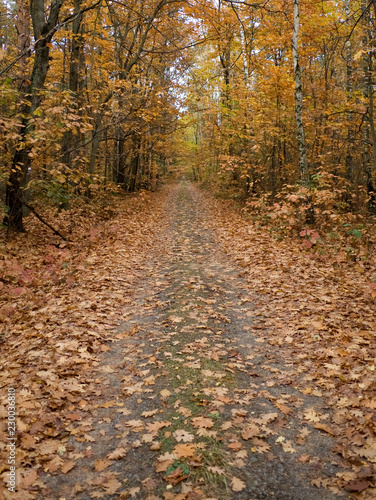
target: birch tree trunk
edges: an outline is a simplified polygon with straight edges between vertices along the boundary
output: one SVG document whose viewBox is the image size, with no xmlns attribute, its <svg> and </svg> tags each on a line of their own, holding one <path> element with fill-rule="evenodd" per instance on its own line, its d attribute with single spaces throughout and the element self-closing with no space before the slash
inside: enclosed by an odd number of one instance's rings
<svg viewBox="0 0 376 500">
<path fill-rule="evenodd" d="M 295 88 L 295 110 L 296 114 L 297 136 L 299 151 L 299 163 L 302 185 L 307 186 L 309 181 L 305 136 L 303 120 L 303 95 L 301 75 L 301 71 L 299 61 L 299 39 L 300 15 L 299 0 L 293 0 L 293 27 L 292 50 L 294 70 Z"/>
</svg>

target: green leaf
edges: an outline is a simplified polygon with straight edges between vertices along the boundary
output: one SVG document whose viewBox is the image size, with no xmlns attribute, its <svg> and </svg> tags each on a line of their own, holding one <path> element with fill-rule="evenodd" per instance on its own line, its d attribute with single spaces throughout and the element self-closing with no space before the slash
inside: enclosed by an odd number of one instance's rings
<svg viewBox="0 0 376 500">
<path fill-rule="evenodd" d="M 356 238 L 359 239 L 361 238 L 363 233 L 362 232 L 361 230 L 356 229 L 353 229 L 347 233 L 350 234 Z"/>
</svg>

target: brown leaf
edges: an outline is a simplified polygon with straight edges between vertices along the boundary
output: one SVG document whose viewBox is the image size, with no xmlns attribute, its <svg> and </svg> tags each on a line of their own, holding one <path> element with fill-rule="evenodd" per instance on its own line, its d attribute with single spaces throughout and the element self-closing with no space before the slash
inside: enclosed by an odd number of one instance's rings
<svg viewBox="0 0 376 500">
<path fill-rule="evenodd" d="M 344 486 L 344 490 L 351 492 L 356 492 L 360 493 L 368 488 L 371 484 L 368 480 L 362 479 L 357 479 L 353 481 L 351 481 Z"/>
<path fill-rule="evenodd" d="M 167 460 L 159 461 L 155 462 L 154 465 L 156 472 L 166 472 L 167 469 L 174 463 L 174 459 L 165 459 Z"/>
<path fill-rule="evenodd" d="M 192 423 L 194 427 L 199 428 L 209 428 L 213 427 L 214 423 L 213 422 L 210 418 L 202 417 L 196 417 L 192 419 Z"/>
<path fill-rule="evenodd" d="M 144 411 L 141 415 L 145 418 L 147 418 L 153 416 L 158 413 L 159 410 L 157 408 L 156 410 L 148 411 Z"/>
<path fill-rule="evenodd" d="M 231 482 L 231 487 L 234 492 L 241 492 L 246 486 L 246 485 L 243 481 L 238 478 L 234 476 L 233 475 Z"/>
<path fill-rule="evenodd" d="M 296 460 L 301 463 L 303 464 L 308 462 L 310 460 L 311 456 L 306 454 L 304 455 L 299 456 Z"/>
<path fill-rule="evenodd" d="M 184 442 L 192 442 L 194 439 L 194 435 L 184 430 L 180 429 L 179 429 L 174 432 L 173 433 L 174 438 L 179 442 L 183 441 Z"/>
<path fill-rule="evenodd" d="M 150 445 L 150 450 L 153 451 L 159 451 L 161 447 L 161 443 L 159 442 L 153 442 L 151 446 Z"/>
<path fill-rule="evenodd" d="M 304 418 L 312 422 L 318 422 L 320 421 L 320 417 L 316 412 L 314 409 L 309 409 L 304 412 Z"/>
<path fill-rule="evenodd" d="M 115 401 L 111 401 L 104 403 L 99 407 L 103 408 L 110 408 L 115 406 L 117 402 Z M 122 410 L 117 410 L 120 411 Z"/>
<path fill-rule="evenodd" d="M 96 471 L 100 472 L 104 470 L 110 465 L 113 463 L 111 460 L 105 459 L 100 459 L 94 462 L 94 467 Z"/>
<path fill-rule="evenodd" d="M 72 461 L 69 461 L 65 462 L 61 469 L 61 472 L 65 474 L 75 467 L 76 463 L 77 462 L 70 460 Z"/>
<path fill-rule="evenodd" d="M 127 451 L 125 448 L 121 447 L 116 449 L 106 456 L 110 460 L 117 460 L 123 458 L 124 458 L 127 453 Z"/>
<path fill-rule="evenodd" d="M 291 408 L 290 408 L 285 405 L 281 403 L 275 402 L 277 403 L 274 403 L 277 408 L 282 412 L 287 415 L 291 412 Z"/>
<path fill-rule="evenodd" d="M 166 398 L 170 396 L 171 394 L 171 393 L 168 389 L 164 389 L 160 391 L 161 396 L 164 398 Z"/>
<path fill-rule="evenodd" d="M 225 470 L 215 466 L 208 466 L 207 469 L 212 472 L 212 473 L 217 474 L 221 476 L 225 476 L 226 474 Z"/>
<path fill-rule="evenodd" d="M 106 493 L 109 495 L 115 494 L 118 489 L 122 486 L 122 483 L 120 482 L 115 478 L 112 478 L 105 483 L 103 483 L 103 485 L 106 489 Z"/>
<path fill-rule="evenodd" d="M 82 417 L 80 413 L 74 412 L 75 413 L 70 413 L 66 415 L 66 418 L 72 421 L 82 420 L 81 419 Z"/>
<path fill-rule="evenodd" d="M 49 472 L 52 473 L 56 472 L 64 463 L 64 461 L 58 456 L 56 456 L 44 466 L 44 470 Z"/>
<path fill-rule="evenodd" d="M 38 475 L 37 471 L 35 470 L 31 470 L 27 472 L 22 479 L 22 486 L 25 487 L 29 487 L 33 485 L 37 479 Z"/>
<path fill-rule="evenodd" d="M 169 427 L 171 424 L 171 422 L 167 421 L 154 421 L 156 422 L 148 423 L 147 426 L 147 431 L 148 429 L 149 433 L 154 434 L 158 432 L 161 428 L 165 427 Z"/>
<path fill-rule="evenodd" d="M 250 425 L 245 428 L 244 428 L 242 433 L 241 435 L 244 440 L 248 440 L 259 435 L 261 431 L 260 430 L 257 426 L 253 425 Z"/>
<path fill-rule="evenodd" d="M 229 448 L 233 450 L 239 450 L 243 447 L 242 443 L 238 442 L 233 442 L 228 445 L 228 449 Z"/>
<path fill-rule="evenodd" d="M 36 441 L 35 439 L 32 435 L 28 434 L 24 434 L 21 438 L 21 446 L 26 449 L 34 449 L 35 447 Z"/>
<path fill-rule="evenodd" d="M 164 479 L 171 484 L 175 486 L 176 485 L 188 477 L 188 475 L 183 473 L 183 471 L 182 466 L 179 466 L 167 476 L 164 476 Z"/>
<path fill-rule="evenodd" d="M 333 429 L 326 424 L 319 422 L 318 422 L 314 424 L 314 428 L 325 431 L 327 433 L 333 436 L 337 435 L 336 434 Z"/>
<path fill-rule="evenodd" d="M 183 458 L 193 457 L 195 454 L 196 447 L 192 444 L 179 444 L 174 447 L 173 452 L 179 458 Z"/>
</svg>

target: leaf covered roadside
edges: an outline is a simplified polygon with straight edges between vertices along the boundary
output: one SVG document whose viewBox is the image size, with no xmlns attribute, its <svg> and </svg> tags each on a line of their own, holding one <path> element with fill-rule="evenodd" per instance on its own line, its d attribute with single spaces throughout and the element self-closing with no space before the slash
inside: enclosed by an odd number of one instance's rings
<svg viewBox="0 0 376 500">
<path fill-rule="evenodd" d="M 85 410 L 89 400 L 102 394 L 96 383 L 87 374 L 103 352 L 108 351 L 107 341 L 113 334 L 113 330 L 122 318 L 122 307 L 131 301 L 130 295 L 144 262 L 152 250 L 165 194 L 154 195 L 143 193 L 117 201 L 115 214 L 103 221 L 96 211 L 87 208 L 77 209 L 68 219 L 64 213 L 56 217 L 66 234 L 71 230 L 70 242 L 62 243 L 60 238 L 51 235 L 50 231 L 30 216 L 29 232 L 1 242 L 1 269 L 0 332 L 2 357 L 0 374 L 2 427 L 0 432 L 1 460 L 0 472 L 2 481 L 6 480 L 7 461 L 6 438 L 6 400 L 8 387 L 15 387 L 18 407 L 17 429 L 19 436 L 17 459 L 22 466 L 18 467 L 18 482 L 21 486 L 20 499 L 35 498 L 29 488 L 38 483 L 36 470 L 29 467 L 43 463 L 47 456 L 56 455 L 55 463 L 49 464 L 49 471 L 59 467 L 65 475 L 74 465 L 71 461 L 65 462 L 58 457 L 64 453 L 64 446 L 57 446 L 57 438 L 71 432 L 75 421 L 80 418 L 76 410 Z M 5 495 L 12 495 L 2 484 L 0 492 Z M 73 228 L 68 225 L 75 220 Z"/>
<path fill-rule="evenodd" d="M 364 498 L 373 498 L 376 493 L 375 488 L 367 492 L 367 487 L 374 485 L 376 457 L 376 335 L 376 304 L 374 295 L 370 293 L 369 283 L 376 274 L 376 255 L 371 256 L 366 270 L 342 258 L 337 258 L 330 252 L 325 256 L 308 253 L 306 248 L 293 240 L 276 240 L 267 228 L 261 228 L 244 218 L 228 204 L 213 200 L 211 213 L 225 252 L 243 268 L 242 274 L 247 280 L 254 297 L 253 328 L 259 331 L 259 342 L 279 346 L 281 358 L 288 356 L 293 366 L 292 383 L 304 393 L 323 396 L 332 410 L 326 425 L 316 421 L 315 427 L 335 436 L 338 442 L 335 451 L 345 459 L 353 471 L 349 475 L 349 491 L 365 491 Z M 315 415 L 307 415 L 308 419 L 315 422 Z"/>
</svg>

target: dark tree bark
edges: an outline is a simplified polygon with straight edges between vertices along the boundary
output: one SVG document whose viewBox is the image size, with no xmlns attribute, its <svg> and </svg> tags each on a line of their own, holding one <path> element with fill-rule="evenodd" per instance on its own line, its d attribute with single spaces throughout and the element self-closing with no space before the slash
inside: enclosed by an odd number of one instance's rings
<svg viewBox="0 0 376 500">
<path fill-rule="evenodd" d="M 140 136 L 134 134 L 133 137 L 132 151 L 129 170 L 128 175 L 127 184 L 126 188 L 128 192 L 134 192 L 136 189 L 136 184 L 137 176 L 140 164 L 140 152 L 141 140 Z"/>
<path fill-rule="evenodd" d="M 20 232 L 24 231 L 23 219 L 24 191 L 26 177 L 31 167 L 30 146 L 20 144 L 27 144 L 27 136 L 32 130 L 33 126 L 31 121 L 34 113 L 41 103 L 42 97 L 41 91 L 44 85 L 48 70 L 49 60 L 50 44 L 57 27 L 59 13 L 64 0 L 53 0 L 49 12 L 47 20 L 45 22 L 45 9 L 44 0 L 31 0 L 31 15 L 35 42 L 35 55 L 32 73 L 31 77 L 31 81 L 25 93 L 28 98 L 29 103 L 23 103 L 21 113 L 23 117 L 20 134 L 21 136 L 19 148 L 16 145 L 16 152 L 13 159 L 11 170 L 6 191 L 6 205 L 8 209 L 4 222 L 9 228 Z"/>
<path fill-rule="evenodd" d="M 74 11 L 76 16 L 72 24 L 72 32 L 71 55 L 69 73 L 69 85 L 68 87 L 73 96 L 76 100 L 78 99 L 79 81 L 79 74 L 81 54 L 84 46 L 84 40 L 81 32 L 81 24 L 83 16 L 80 12 L 82 0 L 74 0 Z M 74 147 L 78 141 L 78 140 L 74 138 L 71 128 L 63 134 L 61 150 L 62 161 L 66 164 L 68 168 L 72 168 L 72 153 L 75 148 Z"/>
</svg>

